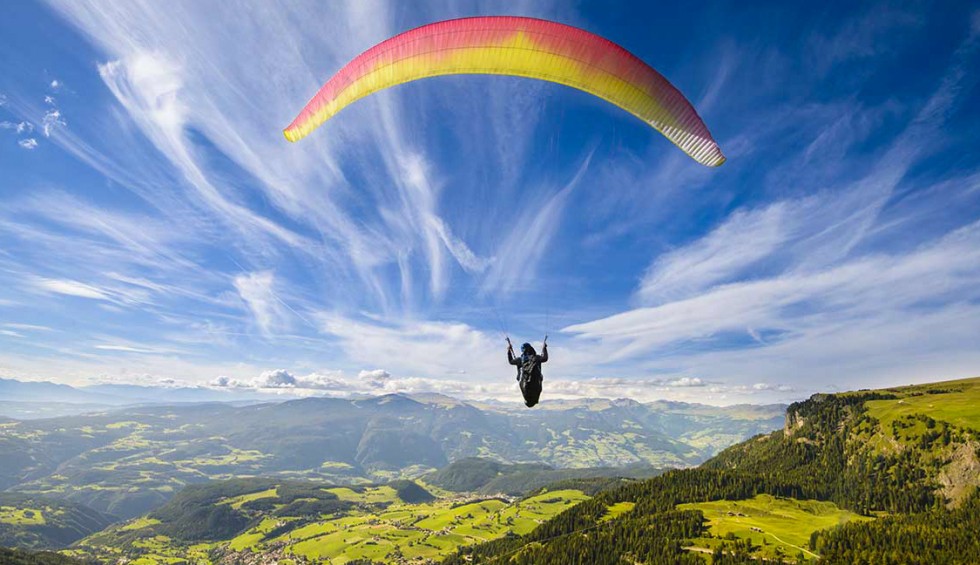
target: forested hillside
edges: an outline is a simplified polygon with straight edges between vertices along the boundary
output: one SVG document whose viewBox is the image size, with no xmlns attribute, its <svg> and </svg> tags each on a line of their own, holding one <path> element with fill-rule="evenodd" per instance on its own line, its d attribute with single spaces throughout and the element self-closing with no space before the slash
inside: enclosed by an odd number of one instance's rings
<svg viewBox="0 0 980 565">
<path fill-rule="evenodd" d="M 602 478 L 650 478 L 664 471 L 647 465 L 639 465 L 617 468 L 606 467 L 574 469 L 556 469 L 550 466 L 541 464 L 507 464 L 484 458 L 464 458 L 424 477 L 432 484 L 453 492 L 477 492 L 485 494 L 497 494 L 520 495 L 558 482 Z"/>
<path fill-rule="evenodd" d="M 15 549 L 0 547 L 0 562 L 4 565 L 97 565 L 98 562 L 85 559 L 78 559 L 50 551 L 34 551 Z"/>
<path fill-rule="evenodd" d="M 465 548 L 445 561 L 450 564 L 501 562 L 502 558 L 514 563 L 700 563 L 707 552 L 719 563 L 749 562 L 762 558 L 790 563 L 815 559 L 828 563 L 977 563 L 980 555 L 973 524 L 980 520 L 980 501 L 975 489 L 980 483 L 980 378 L 922 386 L 818 396 L 789 406 L 784 429 L 734 446 L 696 469 L 672 471 L 658 477 L 604 492 L 549 521 L 527 536 Z M 796 519 L 798 543 L 781 538 L 778 505 L 828 517 L 843 525 L 821 531 L 809 525 L 821 523 L 815 519 Z M 708 501 L 743 501 L 720 516 L 708 514 Z M 725 520 L 760 524 L 739 532 Z M 767 512 L 752 514 L 760 500 L 769 506 Z"/>
</svg>

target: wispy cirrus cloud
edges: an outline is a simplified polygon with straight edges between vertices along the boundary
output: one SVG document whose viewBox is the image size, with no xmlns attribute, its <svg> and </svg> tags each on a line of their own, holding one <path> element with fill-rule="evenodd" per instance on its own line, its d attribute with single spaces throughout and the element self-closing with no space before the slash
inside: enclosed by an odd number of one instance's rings
<svg viewBox="0 0 980 565">
<path fill-rule="evenodd" d="M 4 323 L 3 326 L 17 330 L 30 331 L 42 331 L 44 332 L 53 331 L 53 329 L 47 326 L 33 324 L 15 323 Z"/>
<path fill-rule="evenodd" d="M 734 282 L 740 276 L 748 276 L 749 269 L 764 259 L 771 258 L 792 235 L 787 232 L 787 206 L 782 202 L 760 210 L 737 211 L 722 225 L 703 238 L 685 247 L 665 253 L 657 258 L 644 275 L 637 294 L 641 303 L 650 304 L 682 298 L 697 294 L 720 283 Z"/>
<path fill-rule="evenodd" d="M 573 178 L 543 202 L 528 200 L 521 201 L 510 232 L 498 248 L 498 253 L 483 280 L 481 289 L 485 293 L 495 294 L 512 292 L 519 286 L 528 285 L 537 279 L 537 271 L 559 227 L 562 214 L 571 194 L 582 181 L 589 168 L 590 163 L 594 154 L 594 150 L 586 154 Z"/>
<path fill-rule="evenodd" d="M 246 234 L 256 231 L 275 237 L 283 243 L 294 246 L 306 245 L 313 246 L 312 242 L 305 242 L 304 238 L 256 213 L 225 195 L 209 178 L 198 162 L 188 136 L 188 102 L 182 98 L 183 82 L 182 69 L 179 64 L 161 53 L 149 51 L 137 51 L 124 60 L 111 61 L 99 67 L 99 72 L 108 87 L 158 149 L 180 170 L 188 183 L 195 188 L 200 199 L 216 211 L 220 217 Z"/>
<path fill-rule="evenodd" d="M 890 49 L 901 33 L 907 33 L 923 25 L 924 19 L 912 11 L 900 6 L 877 4 L 865 12 L 830 31 L 810 34 L 806 39 L 807 61 L 813 65 L 818 72 L 825 73 L 844 63 L 864 60 L 890 55 Z"/>
<path fill-rule="evenodd" d="M 963 102 L 959 95 L 972 80 L 964 72 L 976 51 L 976 35 L 971 34 L 954 56 L 952 65 L 936 90 L 864 178 L 838 190 L 827 190 L 807 198 L 780 201 L 756 210 L 737 210 L 704 237 L 655 259 L 636 292 L 638 301 L 646 306 L 564 329 L 586 340 L 597 340 L 618 359 L 643 356 L 659 351 L 661 359 L 643 362 L 648 367 L 679 364 L 714 379 L 725 373 L 737 380 L 777 374 L 781 370 L 811 375 L 822 372 L 861 371 L 869 380 L 884 378 L 890 370 L 908 374 L 908 364 L 945 354 L 952 374 L 961 374 L 977 356 L 962 349 L 965 337 L 980 328 L 966 313 L 974 311 L 980 274 L 980 222 L 969 223 L 910 249 L 879 253 L 864 247 L 875 237 L 880 217 L 908 170 L 928 154 L 929 140 L 938 137 L 945 119 Z M 926 353 L 916 332 L 942 319 L 948 322 L 941 340 L 928 339 L 932 351 Z M 869 369 L 865 352 L 890 348 L 907 352 L 899 358 L 878 361 Z M 969 177 L 942 182 L 946 186 L 969 186 Z M 867 335 L 892 336 L 890 346 Z M 845 336 L 854 341 L 855 347 L 844 346 Z M 909 210 L 912 217 L 929 210 Z M 746 343 L 740 336 L 747 334 L 753 339 Z M 768 385 L 753 388 L 772 391 Z"/>
<path fill-rule="evenodd" d="M 624 10 L 607 10 L 599 20 L 589 5 L 439 1 L 408 9 L 389 1 L 274 4 L 50 2 L 51 10 L 27 6 L 18 25 L 64 30 L 65 45 L 26 55 L 16 34 L 0 34 L 0 47 L 18 63 L 0 78 L 5 96 L 0 126 L 14 156 L 0 149 L 0 186 L 0 303 L 10 318 L 73 331 L 56 335 L 4 326 L 26 336 L 0 344 L 0 364 L 21 374 L 185 377 L 201 384 L 221 375 L 252 388 L 263 373 L 282 366 L 295 382 L 267 390 L 338 394 L 351 390 L 457 391 L 459 395 L 515 393 L 500 337 L 552 333 L 553 357 L 545 373 L 556 394 L 605 396 L 787 398 L 829 386 L 822 374 L 850 371 L 869 381 L 880 375 L 962 374 L 974 358 L 966 336 L 975 334 L 971 228 L 980 217 L 974 144 L 975 39 L 954 48 L 954 38 L 977 32 L 980 16 L 958 5 L 940 13 L 917 8 L 818 11 L 802 5 L 779 13 L 740 6 L 751 27 L 719 5 L 715 17 L 695 18 L 682 6 L 662 8 L 668 17 L 642 23 Z M 591 97 L 553 84 L 506 77 L 440 77 L 396 87 L 356 102 L 300 144 L 285 143 L 279 130 L 331 74 L 364 49 L 398 32 L 430 21 L 503 11 L 572 23 L 614 39 L 655 66 L 692 98 L 731 160 L 717 171 L 698 167 L 641 123 Z M 895 63 L 894 52 L 923 53 L 914 81 Z M 43 150 L 27 155 L 14 144 L 31 139 Z M 666 21 L 679 33 L 656 33 Z"/>
<path fill-rule="evenodd" d="M 351 273 L 372 289 L 385 304 L 389 284 L 382 283 L 376 270 L 418 252 L 427 259 L 431 293 L 437 298 L 445 291 L 448 273 L 444 260 L 447 253 L 465 270 L 479 272 L 486 263 L 453 233 L 451 225 L 439 216 L 434 204 L 438 190 L 423 154 L 408 142 L 399 107 L 384 95 L 373 101 L 381 128 L 341 128 L 337 136 L 296 146 L 284 145 L 275 133 L 296 108 L 282 96 L 265 93 L 260 103 L 253 96 L 272 78 L 294 91 L 314 91 L 317 83 L 298 54 L 312 44 L 326 54 L 325 59 L 339 62 L 350 56 L 349 41 L 305 30 L 308 46 L 292 42 L 286 50 L 263 50 L 260 45 L 283 45 L 273 26 L 249 27 L 255 52 L 249 54 L 248 72 L 224 74 L 224 95 L 202 87 L 212 81 L 214 64 L 232 69 L 246 65 L 242 54 L 225 52 L 216 41 L 187 39 L 187 21 L 204 26 L 206 21 L 194 17 L 197 8 L 189 4 L 147 19 L 137 14 L 159 11 L 151 3 L 114 7 L 74 4 L 58 5 L 85 32 L 119 58 L 100 66 L 100 73 L 120 103 L 219 218 L 250 234 L 263 233 L 308 254 L 313 263 L 338 260 L 303 233 L 311 230 L 346 251 L 345 263 L 332 269 L 336 274 Z M 382 182 L 395 186 L 376 191 L 381 209 L 398 210 L 397 214 L 382 213 L 374 227 L 353 222 L 333 197 L 345 198 L 348 187 L 342 171 L 324 163 L 323 143 L 329 142 L 335 155 L 346 150 L 334 142 L 349 135 L 374 137 L 380 150 L 354 159 L 384 163 L 386 174 Z M 191 139 L 191 132 L 199 133 L 251 176 L 251 185 L 277 206 L 279 214 L 260 216 L 240 197 L 241 192 L 212 181 L 212 171 L 202 156 L 202 147 Z M 338 7 L 362 43 L 379 40 L 394 32 L 382 6 L 356 3 Z M 258 5 L 232 19 L 246 26 L 249 21 L 283 22 L 282 12 Z M 380 226 L 398 229 L 392 236 L 381 236 Z M 268 111 L 258 116 L 252 108 L 264 102 Z M 318 12 L 317 6 L 297 7 L 298 12 Z M 296 230 L 286 225 L 298 223 L 306 229 Z"/>
<path fill-rule="evenodd" d="M 43 291 L 70 296 L 109 301 L 112 297 L 105 291 L 97 287 L 77 281 L 71 280 L 45 279 L 40 279 L 36 281 L 36 286 Z"/>
<path fill-rule="evenodd" d="M 288 314 L 286 306 L 277 295 L 275 289 L 275 275 L 271 270 L 244 274 L 236 276 L 234 280 L 234 285 L 243 301 L 252 314 L 256 323 L 263 334 L 269 335 L 288 324 Z"/>
</svg>

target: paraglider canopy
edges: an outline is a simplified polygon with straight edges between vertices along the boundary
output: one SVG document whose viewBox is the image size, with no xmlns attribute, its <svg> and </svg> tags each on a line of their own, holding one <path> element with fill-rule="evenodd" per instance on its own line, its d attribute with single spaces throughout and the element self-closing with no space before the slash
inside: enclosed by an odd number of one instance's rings
<svg viewBox="0 0 980 565">
<path fill-rule="evenodd" d="M 300 140 L 348 105 L 376 91 L 422 78 L 453 74 L 487 74 L 521 76 L 563 84 L 592 94 L 622 108 L 655 128 L 699 163 L 709 166 L 720 166 L 726 159 L 705 125 L 689 101 L 658 72 L 622 47 L 593 33 L 555 22 L 525 17 L 496 16 L 457 19 L 433 23 L 402 33 L 372 47 L 351 61 L 327 81 L 283 133 L 290 142 Z"/>
</svg>

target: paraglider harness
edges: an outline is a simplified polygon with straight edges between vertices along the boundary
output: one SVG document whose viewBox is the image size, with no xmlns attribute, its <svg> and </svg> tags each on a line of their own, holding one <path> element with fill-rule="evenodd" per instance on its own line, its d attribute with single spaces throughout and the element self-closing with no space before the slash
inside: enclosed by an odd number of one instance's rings
<svg viewBox="0 0 980 565">
<path fill-rule="evenodd" d="M 527 407 L 532 407 L 537 404 L 539 398 L 542 390 L 543 376 L 541 370 L 541 364 L 545 359 L 538 355 L 530 344 L 526 343 L 521 346 L 522 355 L 518 358 L 517 369 L 517 377 Z M 547 346 L 547 336 L 544 343 L 545 353 Z M 510 341 L 508 337 L 507 342 L 510 347 Z"/>
<path fill-rule="evenodd" d="M 534 378 L 537 380 L 543 380 L 540 368 L 540 364 L 535 354 L 522 354 L 521 363 L 518 367 L 517 372 L 517 380 L 521 382 L 522 378 L 525 382 Z"/>
</svg>

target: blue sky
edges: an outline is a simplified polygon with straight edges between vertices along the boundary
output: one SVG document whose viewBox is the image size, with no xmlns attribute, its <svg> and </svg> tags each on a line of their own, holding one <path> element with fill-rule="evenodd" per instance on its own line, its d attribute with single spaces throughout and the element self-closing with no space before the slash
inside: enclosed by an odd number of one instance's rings
<svg viewBox="0 0 980 565">
<path fill-rule="evenodd" d="M 814 392 L 980 375 L 980 11 L 969 3 L 820 4 L 717 2 L 685 9 L 668 3 L 474 2 L 88 2 L 69 0 L 4 5 L 0 36 L 0 375 L 32 380 L 190 384 L 318 394 L 437 391 L 469 398 L 509 398 L 517 393 L 503 355 L 503 331 L 519 342 L 551 335 L 546 391 L 554 396 L 665 398 L 725 404 L 796 399 Z M 298 145 L 283 141 L 281 130 L 328 77 L 359 52 L 400 31 L 444 18 L 494 14 L 529 15 L 580 26 L 619 43 L 658 69 L 692 100 L 730 160 L 717 170 L 699 166 L 644 124 L 596 98 L 558 85 L 505 77 L 442 77 L 399 86 L 356 103 Z"/>
</svg>

